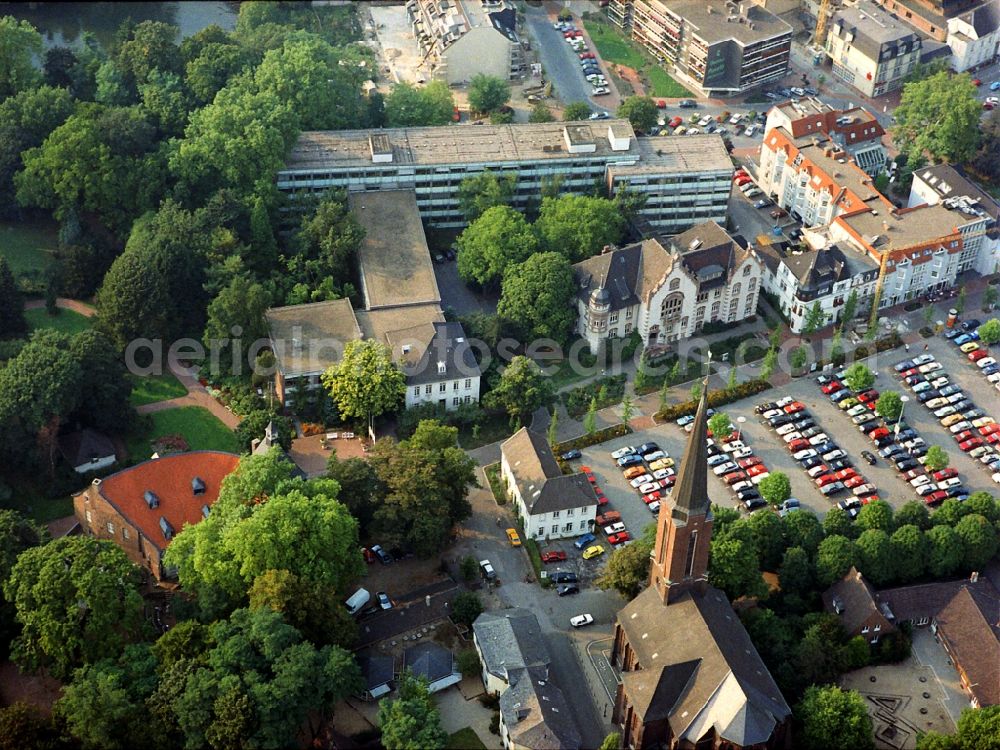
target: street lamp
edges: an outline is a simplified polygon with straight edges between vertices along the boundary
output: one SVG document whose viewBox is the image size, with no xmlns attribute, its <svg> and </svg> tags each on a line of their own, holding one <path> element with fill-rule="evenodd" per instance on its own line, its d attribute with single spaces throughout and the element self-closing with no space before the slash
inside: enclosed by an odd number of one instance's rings
<svg viewBox="0 0 1000 750">
<path fill-rule="evenodd" d="M 903 414 L 905 410 L 905 404 L 910 400 L 908 396 L 904 394 L 900 396 L 901 404 L 902 404 L 900 413 L 897 421 L 895 426 L 894 435 L 894 440 L 898 440 L 898 436 L 903 419 Z"/>
<path fill-rule="evenodd" d="M 741 437 L 742 425 L 747 421 L 745 416 L 737 416 L 736 420 L 739 426 L 737 430 L 737 435 L 736 440 L 740 440 Z"/>
</svg>

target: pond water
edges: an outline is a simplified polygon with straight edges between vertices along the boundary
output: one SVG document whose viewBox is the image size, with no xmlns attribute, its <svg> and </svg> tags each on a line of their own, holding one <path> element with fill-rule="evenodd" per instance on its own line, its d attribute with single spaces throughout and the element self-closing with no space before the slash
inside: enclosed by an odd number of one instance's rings
<svg viewBox="0 0 1000 750">
<path fill-rule="evenodd" d="M 83 32 L 92 32 L 103 45 L 107 45 L 122 22 L 130 16 L 136 23 L 147 20 L 163 21 L 179 27 L 181 38 L 191 36 L 209 25 L 216 24 L 227 31 L 235 28 L 238 11 L 238 2 L 76 2 L 0 3 L 0 15 L 10 15 L 30 21 L 41 32 L 46 49 L 55 46 L 79 46 Z"/>
</svg>

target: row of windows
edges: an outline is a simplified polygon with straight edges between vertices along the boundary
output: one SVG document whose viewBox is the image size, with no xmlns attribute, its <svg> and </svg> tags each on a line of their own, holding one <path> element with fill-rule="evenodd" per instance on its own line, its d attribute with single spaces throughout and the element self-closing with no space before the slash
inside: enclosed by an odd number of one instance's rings
<svg viewBox="0 0 1000 750">
<path fill-rule="evenodd" d="M 433 391 L 433 384 L 428 384 L 424 386 L 424 393 L 429 396 Z M 467 378 L 464 382 L 464 389 L 469 390 L 472 386 L 472 378 Z M 447 392 L 447 382 L 441 382 L 439 385 L 439 392 L 443 393 Z M 456 380 L 452 382 L 452 390 L 456 391 L 459 390 L 461 381 Z M 420 396 L 421 392 L 420 386 L 415 386 L 413 389 L 414 398 Z"/>
<path fill-rule="evenodd" d="M 550 527 L 550 531 L 546 532 L 546 527 L 539 527 L 536 533 L 536 537 L 543 538 L 548 534 L 555 535 L 560 533 L 560 526 L 556 524 Z M 563 525 L 562 530 L 563 533 L 571 533 L 574 529 L 574 525 L 571 521 Z M 585 531 L 589 530 L 589 521 L 580 521 L 578 527 L 579 531 Z"/>
<path fill-rule="evenodd" d="M 115 534 L 115 526 L 113 522 L 109 521 L 106 525 L 106 527 L 108 534 L 114 536 Z M 93 525 L 91 510 L 85 510 L 85 515 L 88 525 Z M 125 541 L 130 539 L 129 529 L 126 527 L 122 527 L 122 536 Z"/>
</svg>

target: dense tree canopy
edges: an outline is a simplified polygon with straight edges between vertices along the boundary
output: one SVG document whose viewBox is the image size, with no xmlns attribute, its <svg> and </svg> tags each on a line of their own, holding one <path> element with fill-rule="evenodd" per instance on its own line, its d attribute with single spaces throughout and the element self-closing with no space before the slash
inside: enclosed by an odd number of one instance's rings
<svg viewBox="0 0 1000 750">
<path fill-rule="evenodd" d="M 577 288 L 569 261 L 561 253 L 535 253 L 522 263 L 508 266 L 504 274 L 501 297 L 497 311 L 499 315 L 515 324 L 528 338 L 539 337 L 551 339 L 561 344 L 565 344 L 576 322 L 575 300 Z"/>
<path fill-rule="evenodd" d="M 636 132 L 641 133 L 648 133 L 657 123 L 659 114 L 655 103 L 651 97 L 645 96 L 631 96 L 624 100 L 618 108 L 617 116 L 629 120 Z"/>
<path fill-rule="evenodd" d="M 484 402 L 488 407 L 505 411 L 513 418 L 518 418 L 523 422 L 533 411 L 548 404 L 553 395 L 551 383 L 534 361 L 522 355 L 514 357 L 504 369 L 497 383 L 484 398 Z"/>
<path fill-rule="evenodd" d="M 454 112 L 454 101 L 447 84 L 441 81 L 435 81 L 420 89 L 407 83 L 396 84 L 385 98 L 385 116 L 390 127 L 405 127 L 439 125 L 451 123 Z"/>
<path fill-rule="evenodd" d="M 457 240 L 458 252 L 457 264 L 459 275 L 467 282 L 475 282 L 482 286 L 498 286 L 508 266 L 525 261 L 536 251 L 538 243 L 534 232 L 521 213 L 506 205 L 496 205 L 488 208 L 463 231 Z"/>
<path fill-rule="evenodd" d="M 42 37 L 29 22 L 17 19 L 12 16 L 1 16 L 0 21 L 0 101 L 32 86 L 39 78 L 38 70 L 34 67 L 33 58 L 40 55 L 42 51 Z"/>
<path fill-rule="evenodd" d="M 801 725 L 800 741 L 806 746 L 820 750 L 837 750 L 848 747 L 860 750 L 874 747 L 872 722 L 863 698 L 856 691 L 845 691 L 836 686 L 808 687 L 801 702 L 795 707 L 795 718 Z"/>
<path fill-rule="evenodd" d="M 14 604 L 21 633 L 13 645 L 14 658 L 28 670 L 46 666 L 52 674 L 62 678 L 68 676 L 72 668 L 118 654 L 128 642 L 138 635 L 142 617 L 142 601 L 138 591 L 139 571 L 118 547 L 109 542 L 78 536 L 58 539 L 41 546 L 31 547 L 21 553 L 4 587 L 4 597 Z"/>
<path fill-rule="evenodd" d="M 378 723 L 382 731 L 381 744 L 388 750 L 443 750 L 449 735 L 441 728 L 440 714 L 428 691 L 426 682 L 405 671 L 399 681 L 398 688 L 398 697 L 394 700 L 383 700 L 379 706 Z"/>
<path fill-rule="evenodd" d="M 367 420 L 397 408 L 404 398 L 405 390 L 405 375 L 392 360 L 391 354 L 386 346 L 375 340 L 348 341 L 340 362 L 328 369 L 322 376 L 322 382 L 329 391 L 342 416 Z"/>
<path fill-rule="evenodd" d="M 590 105 L 582 101 L 569 103 L 563 111 L 563 121 L 572 121 L 587 120 L 592 112 Z"/>
<path fill-rule="evenodd" d="M 905 84 L 899 106 L 894 111 L 895 125 L 892 130 L 893 140 L 897 147 L 912 159 L 927 155 L 936 162 L 964 163 L 973 156 L 979 137 L 979 123 L 982 112 L 981 104 L 976 98 L 976 89 L 967 73 L 957 75 L 943 71 L 919 81 Z"/>
<path fill-rule="evenodd" d="M 477 74 L 471 78 L 468 94 L 468 101 L 474 111 L 485 113 L 492 112 L 503 106 L 510 99 L 511 91 L 509 82 L 497 77 L 484 74 Z"/>
<path fill-rule="evenodd" d="M 510 202 L 516 186 L 516 176 L 508 173 L 498 174 L 487 170 L 481 173 L 463 179 L 456 194 L 460 209 L 468 222 L 473 222 L 489 209 L 495 206 L 507 206 Z"/>
<path fill-rule="evenodd" d="M 23 301 L 8 263 L 6 257 L 0 255 L 0 339 L 7 338 L 18 338 L 28 331 L 28 327 L 24 314 Z"/>
<path fill-rule="evenodd" d="M 844 380 L 845 384 L 854 392 L 859 392 L 871 388 L 875 380 L 874 373 L 863 363 L 859 362 L 852 365 L 847 369 Z"/>
<path fill-rule="evenodd" d="M 613 245 L 621 240 L 624 226 L 623 221 L 613 201 L 601 198 L 575 195 L 565 195 L 558 198 L 543 198 L 539 217 L 535 224 L 543 250 L 562 253 L 571 263 L 583 260 L 598 252 L 606 245 Z"/>
</svg>

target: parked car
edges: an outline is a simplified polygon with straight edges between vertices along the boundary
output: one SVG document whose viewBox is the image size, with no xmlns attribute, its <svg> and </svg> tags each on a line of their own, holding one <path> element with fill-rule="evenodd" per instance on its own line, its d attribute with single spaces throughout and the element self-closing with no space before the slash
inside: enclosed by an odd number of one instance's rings
<svg viewBox="0 0 1000 750">
<path fill-rule="evenodd" d="M 591 533 L 587 533 L 577 538 L 574 542 L 574 546 L 578 549 L 582 550 L 596 540 L 596 536 Z"/>
<path fill-rule="evenodd" d="M 593 623 L 595 618 L 590 614 L 581 614 L 570 618 L 570 623 L 572 627 L 577 628 L 585 626 Z"/>
<path fill-rule="evenodd" d="M 578 459 L 582 457 L 581 451 L 577 449 L 573 449 L 569 451 L 562 454 L 561 457 L 562 460 L 567 461 Z"/>
<path fill-rule="evenodd" d="M 391 554 L 382 548 L 381 545 L 376 544 L 371 546 L 370 551 L 377 557 L 381 563 L 386 565 L 391 564 L 394 560 Z"/>
<path fill-rule="evenodd" d="M 507 528 L 506 531 L 506 535 L 512 547 L 518 547 L 522 546 L 520 538 L 516 529 L 514 528 Z"/>
<path fill-rule="evenodd" d="M 567 560 L 567 555 L 565 551 L 561 550 L 552 550 L 541 553 L 541 562 L 546 563 L 561 562 Z"/>
<path fill-rule="evenodd" d="M 578 594 L 579 592 L 579 588 L 577 584 L 565 584 L 557 587 L 557 595 L 561 597 L 569 595 Z"/>
<path fill-rule="evenodd" d="M 604 548 L 599 545 L 593 545 L 584 550 L 583 555 L 582 554 L 583 559 L 591 559 L 601 555 L 604 553 Z"/>
</svg>

